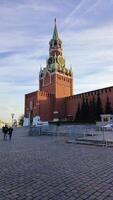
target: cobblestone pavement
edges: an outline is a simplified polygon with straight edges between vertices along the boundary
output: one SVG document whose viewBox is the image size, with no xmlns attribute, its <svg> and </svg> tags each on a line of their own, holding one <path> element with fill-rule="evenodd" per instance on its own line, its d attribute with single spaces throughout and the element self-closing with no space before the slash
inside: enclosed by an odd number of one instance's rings
<svg viewBox="0 0 113 200">
<path fill-rule="evenodd" d="M 27 130 L 24 128 L 20 128 L 16 130 L 15 129 L 12 141 L 3 141 L 2 136 L 0 131 L 0 200 L 87 200 L 113 200 L 113 148 L 99 147 L 81 145 L 73 144 L 69 144 L 65 143 L 65 138 L 61 137 L 49 136 L 39 136 L 35 137 L 27 136 Z"/>
</svg>

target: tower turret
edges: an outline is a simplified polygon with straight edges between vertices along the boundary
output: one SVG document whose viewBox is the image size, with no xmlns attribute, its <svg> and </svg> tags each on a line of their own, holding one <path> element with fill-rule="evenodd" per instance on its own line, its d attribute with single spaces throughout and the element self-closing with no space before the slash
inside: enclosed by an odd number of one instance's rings
<svg viewBox="0 0 113 200">
<path fill-rule="evenodd" d="M 53 34 L 52 38 L 49 43 L 49 57 L 47 60 L 46 67 L 41 70 L 40 73 L 39 77 L 40 79 L 40 90 L 44 90 L 47 92 L 55 94 L 56 98 L 58 96 L 68 96 L 72 95 L 72 71 L 66 67 L 65 62 L 65 60 L 62 55 L 62 42 L 60 38 L 59 37 L 56 20 L 55 18 L 54 23 L 54 27 Z M 60 91 L 64 90 L 63 91 L 63 92 Z M 57 78 L 59 77 L 59 79 Z M 58 75 L 59 73 L 59 76 Z"/>
<path fill-rule="evenodd" d="M 57 56 L 61 55 L 62 57 L 62 42 L 59 37 L 57 28 L 56 19 L 55 20 L 54 28 L 53 35 L 53 36 L 49 43 L 49 47 L 50 45 L 49 50 L 49 57 L 53 57 L 55 54 L 55 52 Z"/>
</svg>

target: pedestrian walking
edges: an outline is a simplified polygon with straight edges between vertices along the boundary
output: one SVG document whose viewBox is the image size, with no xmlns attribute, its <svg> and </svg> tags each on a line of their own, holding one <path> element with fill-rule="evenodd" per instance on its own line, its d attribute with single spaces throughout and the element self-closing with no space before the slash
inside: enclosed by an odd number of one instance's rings
<svg viewBox="0 0 113 200">
<path fill-rule="evenodd" d="M 4 135 L 4 140 L 8 139 L 7 138 L 8 131 L 8 127 L 6 123 L 5 126 L 2 127 L 2 131 Z"/>
<path fill-rule="evenodd" d="M 11 140 L 12 136 L 13 129 L 14 128 L 10 127 L 8 129 L 9 140 Z"/>
</svg>

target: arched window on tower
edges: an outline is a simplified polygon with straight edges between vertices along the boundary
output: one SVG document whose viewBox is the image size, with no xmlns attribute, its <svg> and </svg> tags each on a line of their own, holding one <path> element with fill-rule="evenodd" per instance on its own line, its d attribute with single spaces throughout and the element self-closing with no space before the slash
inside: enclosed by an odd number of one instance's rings
<svg viewBox="0 0 113 200">
<path fill-rule="evenodd" d="M 59 46 L 61 49 L 61 44 L 59 42 Z"/>
<path fill-rule="evenodd" d="M 54 46 L 57 46 L 57 41 L 54 41 Z"/>
</svg>

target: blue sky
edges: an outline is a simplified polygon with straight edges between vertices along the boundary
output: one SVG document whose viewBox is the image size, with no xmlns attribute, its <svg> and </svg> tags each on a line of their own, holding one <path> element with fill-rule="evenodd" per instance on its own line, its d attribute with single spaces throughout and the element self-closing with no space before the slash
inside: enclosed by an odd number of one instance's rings
<svg viewBox="0 0 113 200">
<path fill-rule="evenodd" d="M 113 0 L 63 0 L 0 0 L 0 119 L 7 121 L 11 120 L 11 113 L 14 112 L 17 119 L 24 111 L 24 94 L 38 89 L 38 75 L 40 66 L 45 67 L 48 56 L 48 45 L 53 33 L 54 19 L 56 16 L 59 35 L 63 43 L 63 54 L 66 61 L 67 67 L 72 67 L 74 76 L 74 93 L 79 93 L 101 88 L 111 86 L 113 85 L 113 11 Z"/>
</svg>

